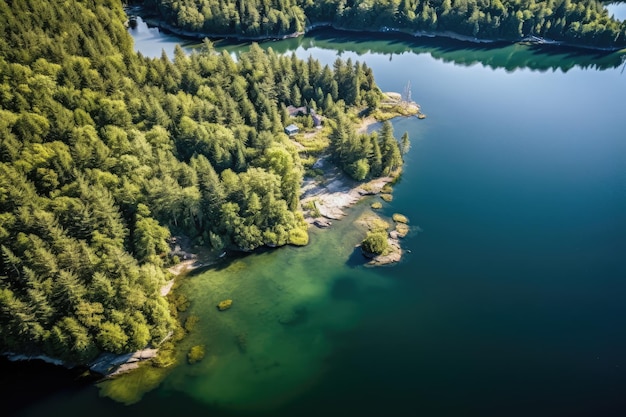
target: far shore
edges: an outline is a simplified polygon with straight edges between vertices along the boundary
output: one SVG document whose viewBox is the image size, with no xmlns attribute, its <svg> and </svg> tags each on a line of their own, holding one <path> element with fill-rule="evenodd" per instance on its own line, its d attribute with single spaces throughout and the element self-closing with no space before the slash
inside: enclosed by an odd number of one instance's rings
<svg viewBox="0 0 626 417">
<path fill-rule="evenodd" d="M 197 40 L 210 39 L 223 39 L 254 42 L 273 41 L 299 37 L 319 29 L 328 28 L 343 32 L 361 33 L 394 34 L 409 36 L 416 38 L 424 37 L 433 38 L 446 38 L 466 42 L 480 44 L 503 43 L 511 44 L 522 43 L 529 43 L 539 45 L 548 45 L 563 46 L 597 51 L 614 52 L 626 49 L 622 47 L 601 47 L 571 43 L 533 36 L 526 36 L 516 39 L 485 39 L 461 34 L 451 31 L 413 31 L 407 28 L 394 28 L 386 27 L 375 29 L 356 29 L 346 28 L 330 22 L 317 22 L 306 26 L 304 30 L 281 35 L 250 36 L 238 34 L 208 33 L 196 32 L 174 26 L 153 15 L 142 16 L 138 13 L 147 24 L 184 38 Z M 128 7 L 128 11 L 141 12 L 145 11 L 141 6 Z"/>
</svg>

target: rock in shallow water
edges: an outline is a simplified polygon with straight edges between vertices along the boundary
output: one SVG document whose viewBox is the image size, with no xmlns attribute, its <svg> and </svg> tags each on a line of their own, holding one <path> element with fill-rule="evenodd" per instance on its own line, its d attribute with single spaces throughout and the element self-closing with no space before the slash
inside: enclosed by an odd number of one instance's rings
<svg viewBox="0 0 626 417">
<path fill-rule="evenodd" d="M 226 299 L 228 300 L 224 300 L 218 303 L 217 307 L 219 311 L 223 311 L 228 309 L 232 307 L 232 305 L 233 301 L 230 299 Z"/>
</svg>

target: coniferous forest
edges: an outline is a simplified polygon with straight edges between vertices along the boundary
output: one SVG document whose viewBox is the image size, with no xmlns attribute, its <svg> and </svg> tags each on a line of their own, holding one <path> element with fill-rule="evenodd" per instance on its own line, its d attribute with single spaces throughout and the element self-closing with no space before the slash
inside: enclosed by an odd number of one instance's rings
<svg viewBox="0 0 626 417">
<path fill-rule="evenodd" d="M 298 200 L 304 167 L 301 158 L 283 128 L 291 122 L 286 106 L 309 106 L 325 116 L 332 129 L 331 146 L 343 156 L 337 162 L 358 179 L 390 172 L 401 163 L 397 143 L 388 132 L 380 136 L 355 136 L 342 116 L 347 107 L 375 106 L 381 94 L 367 66 L 338 59 L 333 68 L 264 50 L 256 46 L 235 58 L 225 52 L 219 54 L 207 40 L 202 51 L 188 55 L 178 47 L 174 57 L 148 58 L 134 52 L 121 2 L 100 0 L 54 2 L 1 0 L 0 11 L 0 351 L 47 355 L 73 363 L 86 363 L 102 352 L 124 353 L 160 343 L 174 329 L 173 309 L 158 292 L 168 278 L 168 238 L 176 232 L 219 251 L 225 248 L 249 251 L 264 245 L 306 244 L 308 236 Z"/>
<path fill-rule="evenodd" d="M 189 31 L 227 35 L 238 35 L 252 38 L 284 35 L 303 31 L 307 26 L 319 24 L 331 24 L 340 28 L 362 30 L 399 30 L 411 33 L 418 31 L 435 32 L 451 32 L 475 38 L 516 41 L 524 37 L 535 36 L 584 46 L 617 48 L 626 46 L 626 23 L 610 18 L 601 0 L 347 0 L 255 0 L 249 1 L 223 0 L 145 0 L 142 2 L 170 24 Z"/>
</svg>

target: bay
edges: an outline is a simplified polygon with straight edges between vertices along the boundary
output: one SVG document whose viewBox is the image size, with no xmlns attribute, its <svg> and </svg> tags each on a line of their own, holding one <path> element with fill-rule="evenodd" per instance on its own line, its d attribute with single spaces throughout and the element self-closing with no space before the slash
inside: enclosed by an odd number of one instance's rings
<svg viewBox="0 0 626 417">
<path fill-rule="evenodd" d="M 428 119 L 398 119 L 393 122 L 397 136 L 408 130 L 412 143 L 403 175 L 394 188 L 394 200 L 383 208 L 382 214 L 404 213 L 411 219 L 412 231 L 402 244 L 409 251 L 398 266 L 375 269 L 365 267 L 355 247 L 364 233 L 351 222 L 370 205 L 366 199 L 329 230 L 313 231 L 309 247 L 283 248 L 238 258 L 186 279 L 179 290 L 191 298 L 190 312 L 201 318 L 197 328 L 181 345 L 181 360 L 153 390 L 148 373 L 136 373 L 97 388 L 90 386 L 58 392 L 17 408 L 15 415 L 196 415 L 315 416 L 319 415 L 488 416 L 623 415 L 626 408 L 626 304 L 623 300 L 626 293 L 626 150 L 623 106 L 626 89 L 620 54 L 520 45 L 477 45 L 442 39 L 402 39 L 325 31 L 301 38 L 262 44 L 279 52 L 314 57 L 330 65 L 339 56 L 364 62 L 373 69 L 377 82 L 384 91 L 401 91 L 410 80 L 414 99 L 420 104 Z M 185 365 L 186 348 L 204 343 L 208 354 L 200 364 Z M 233 298 L 234 308 L 219 314 L 214 305 L 223 298 Z M 234 52 L 247 49 L 245 44 L 219 42 L 216 46 Z M 127 401 L 128 406 L 102 395 L 107 394 Z"/>
</svg>

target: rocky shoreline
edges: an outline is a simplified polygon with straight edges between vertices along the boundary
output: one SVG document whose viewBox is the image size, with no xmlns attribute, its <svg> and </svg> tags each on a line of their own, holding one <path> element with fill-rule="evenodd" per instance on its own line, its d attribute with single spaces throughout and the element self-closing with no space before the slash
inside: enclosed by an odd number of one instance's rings
<svg viewBox="0 0 626 417">
<path fill-rule="evenodd" d="M 104 353 L 99 356 L 93 361 L 85 366 L 90 372 L 106 377 L 112 377 L 132 370 L 138 368 L 140 362 L 156 357 L 158 349 L 152 348 L 148 348 L 138 351 L 120 355 L 109 353 Z M 72 369 L 77 367 L 82 368 L 83 366 L 66 362 L 60 359 L 44 355 L 33 355 L 21 354 L 10 352 L 6 352 L 2 354 L 11 362 L 26 361 L 34 361 L 39 360 L 53 365 L 60 366 L 68 369 Z"/>
<path fill-rule="evenodd" d="M 339 220 L 347 216 L 345 211 L 367 196 L 377 195 L 382 193 L 385 187 L 397 178 L 393 176 L 380 177 L 367 182 L 358 182 L 351 179 L 337 167 L 328 161 L 329 155 L 320 158 L 313 167 L 323 170 L 324 174 L 322 179 L 306 178 L 302 188 L 301 204 L 306 207 L 313 207 L 303 211 L 307 222 L 311 225 L 321 228 L 331 227 L 334 220 Z M 392 230 L 389 234 L 388 240 L 390 251 L 383 255 L 377 255 L 364 253 L 365 257 L 370 259 L 368 265 L 377 266 L 391 264 L 400 261 L 403 253 L 399 240 L 400 236 Z M 367 227 L 370 219 L 359 218 L 354 223 Z M 381 218 L 372 213 L 371 218 Z"/>
</svg>

